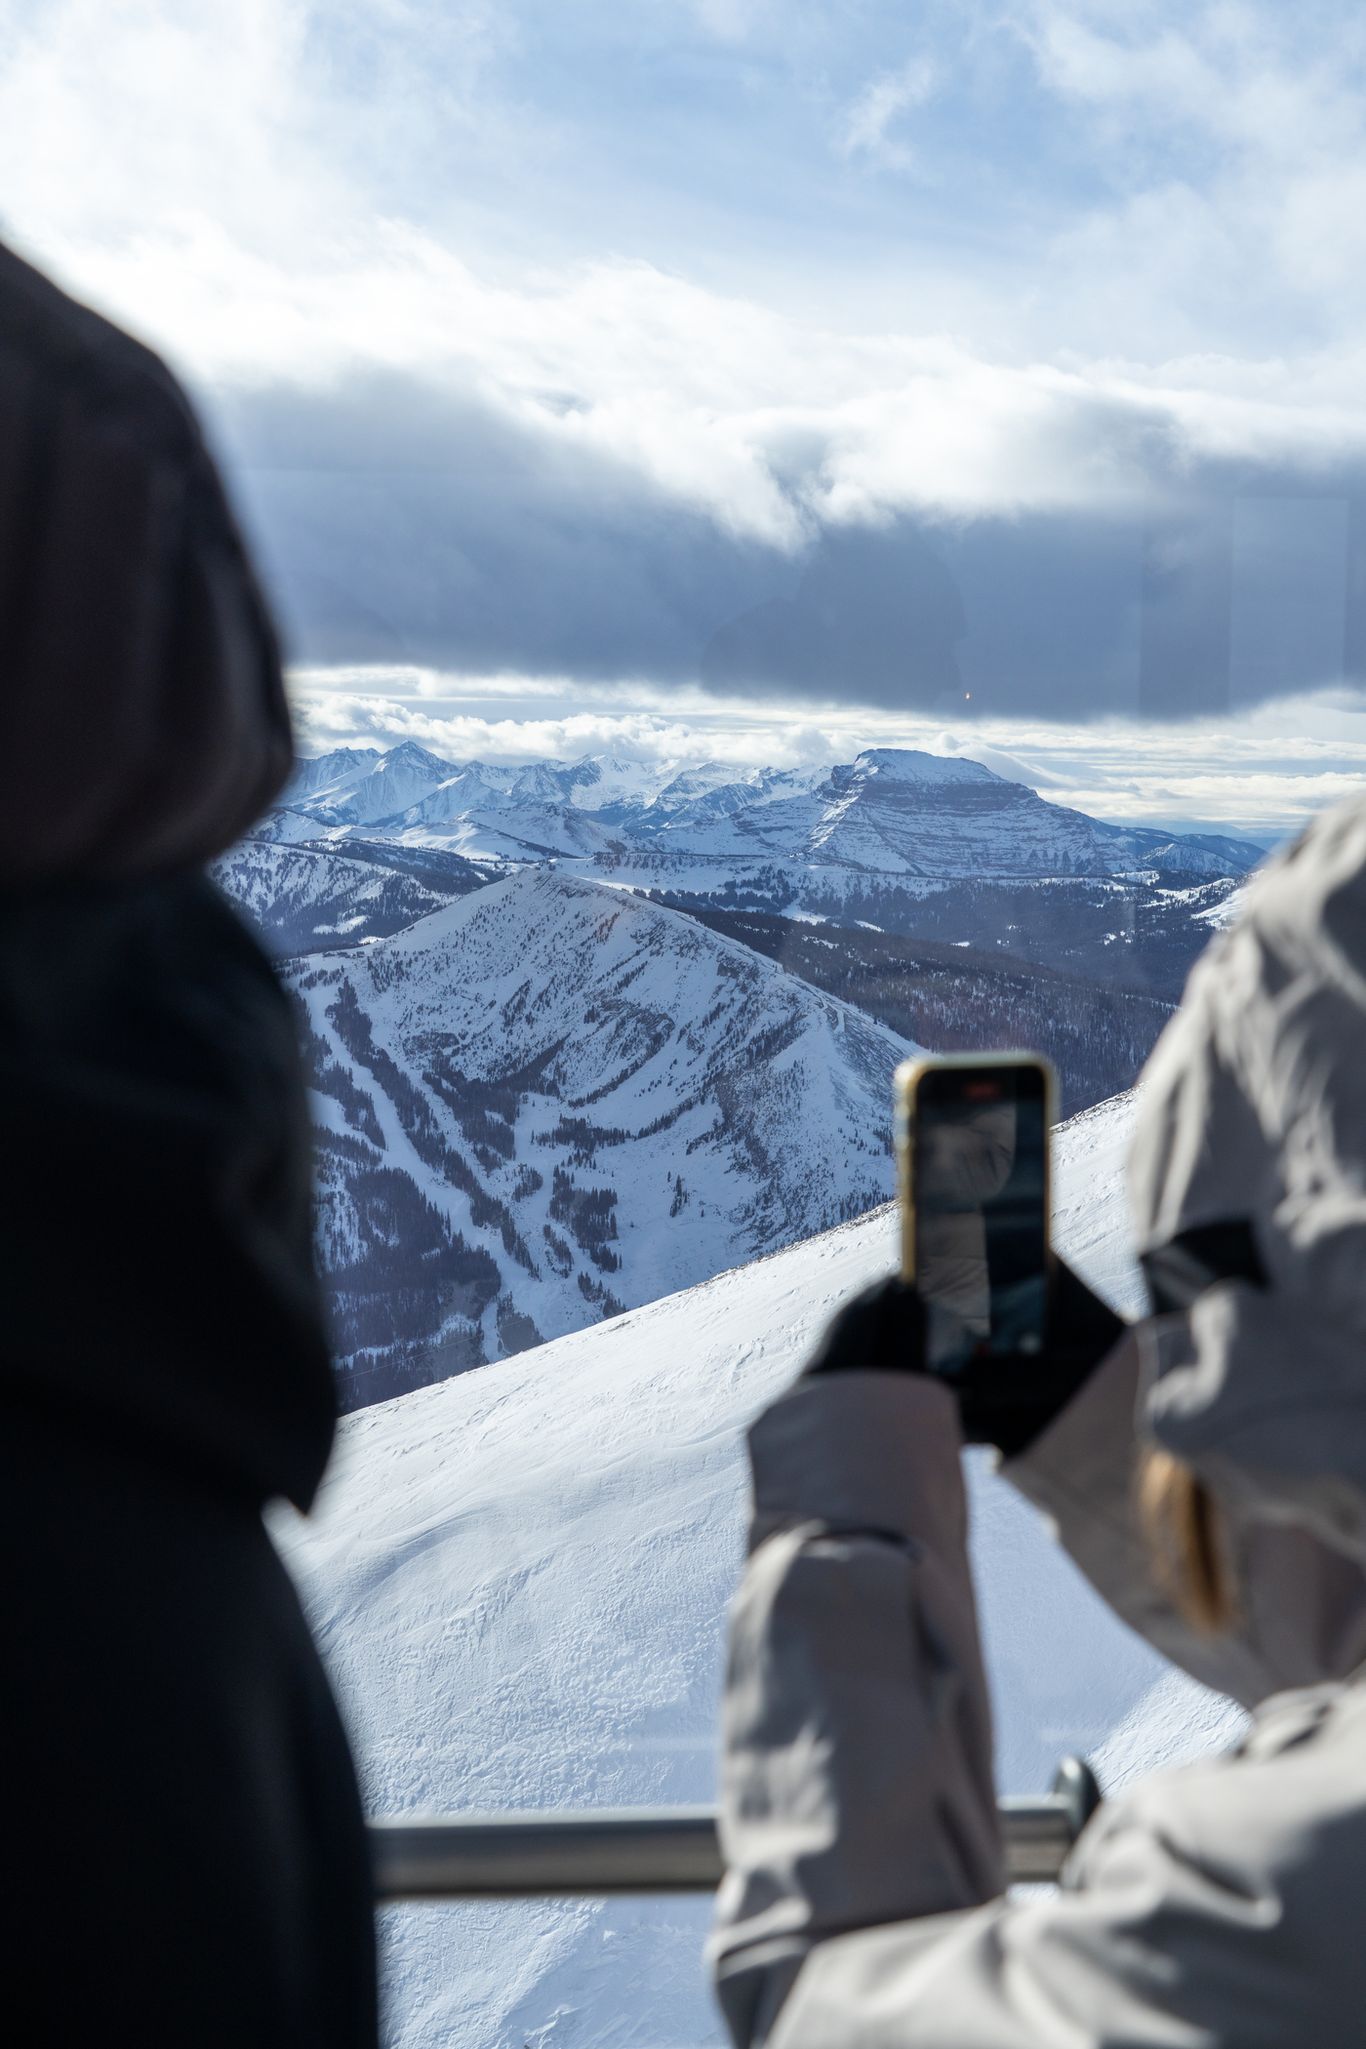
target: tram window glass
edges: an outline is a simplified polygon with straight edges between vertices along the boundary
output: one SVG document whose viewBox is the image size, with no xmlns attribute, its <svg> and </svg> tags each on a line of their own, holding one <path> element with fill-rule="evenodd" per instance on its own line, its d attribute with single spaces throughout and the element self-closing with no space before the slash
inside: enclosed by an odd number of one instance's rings
<svg viewBox="0 0 1366 2049">
<path fill-rule="evenodd" d="M 711 1798 L 722 1615 L 743 1543 L 742 1425 L 790 1376 L 832 1301 L 893 1261 L 890 1074 L 907 1041 L 944 1050 L 1036 1046 L 1061 1072 L 1058 1186 L 1063 1247 L 1119 1302 L 1136 1304 L 1119 1179 L 1134 1080 L 1204 943 L 1230 919 L 1262 854 L 1361 783 L 1366 642 L 1366 424 L 1359 396 L 1363 67 L 1347 9 L 1030 0 L 1018 7 L 659 0 L 657 5 L 250 0 L 237 7 L 9 0 L 0 6 L 0 203 L 6 240 L 169 354 L 208 419 L 287 633 L 302 763 L 284 799 L 218 867 L 294 990 L 314 1095 L 319 1229 L 347 1422 L 324 1509 L 309 1529 L 280 1520 L 346 1700 L 373 1807 L 390 1811 L 699 1802 Z M 1042 1788 L 1060 1750 L 1089 1750 L 1122 1778 L 1177 1723 L 1198 1746 L 1219 1716 L 1107 1619 L 1001 1482 L 974 1464 L 975 1542 L 1005 1790 Z M 610 1924 L 556 1908 L 516 1958 L 488 1909 L 473 1950 L 516 1985 L 531 2036 Z M 404 2040 L 421 2041 L 423 1986 L 472 1968 L 415 1918 L 393 1952 Z M 668 1915 L 614 1953 L 653 1957 Z"/>
</svg>

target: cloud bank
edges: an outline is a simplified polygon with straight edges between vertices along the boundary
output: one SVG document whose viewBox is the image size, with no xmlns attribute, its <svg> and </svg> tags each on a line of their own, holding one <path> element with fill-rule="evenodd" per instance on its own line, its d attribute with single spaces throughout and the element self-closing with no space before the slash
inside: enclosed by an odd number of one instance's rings
<svg viewBox="0 0 1366 2049">
<path fill-rule="evenodd" d="M 879 254 L 850 260 L 813 239 L 802 286 L 755 265 L 753 288 L 612 246 L 604 224 L 545 247 L 548 180 L 592 153 L 554 79 L 564 51 L 551 8 L 365 0 L 339 12 L 305 0 L 184 0 L 0 0 L 0 189 L 22 244 L 167 349 L 209 403 L 300 657 L 687 684 L 811 703 L 841 692 L 864 704 L 943 715 L 972 700 L 995 714 L 1192 716 L 1359 677 L 1366 650 L 1366 411 L 1361 404 L 1366 158 L 1361 36 L 1343 9 L 1324 35 L 1270 7 L 1039 4 L 926 10 L 913 47 L 900 9 L 698 1 L 660 10 L 650 50 L 674 97 L 658 101 L 659 248 L 679 247 L 682 186 L 702 182 L 695 42 L 709 50 L 708 91 L 749 96 L 757 141 L 730 134 L 734 236 L 797 247 L 802 227 L 748 191 L 821 151 L 840 216 L 892 237 L 891 188 L 925 229 L 876 244 L 904 252 L 905 279 L 878 298 Z M 955 196 L 944 173 L 946 127 L 973 118 L 996 183 Z M 609 9 L 576 9 L 584 61 L 629 56 Z M 1052 119 L 1086 150 L 1087 177 L 1042 149 L 1027 123 Z M 1024 242 L 1029 268 L 1001 253 L 1002 222 Z M 1005 188 L 1045 177 L 1021 214 Z M 946 304 L 973 309 L 963 327 L 935 321 Z"/>
<path fill-rule="evenodd" d="M 719 760 L 736 765 L 807 766 L 851 760 L 864 747 L 894 745 L 974 759 L 1054 800 L 1114 820 L 1248 833 L 1268 844 L 1298 829 L 1324 805 L 1360 792 L 1366 774 L 1366 704 L 1327 692 L 1245 708 L 1238 721 L 1194 719 L 1179 725 L 1110 719 L 1067 725 L 1052 719 L 978 717 L 948 726 L 912 712 L 892 712 L 835 700 L 781 703 L 768 698 L 716 697 L 696 688 L 669 692 L 639 681 L 588 686 L 571 677 L 538 679 L 531 716 L 525 679 L 500 676 L 451 676 L 416 669 L 299 671 L 292 687 L 307 750 L 354 744 L 389 745 L 408 738 L 454 760 L 580 759 L 589 753 L 683 764 Z"/>
</svg>

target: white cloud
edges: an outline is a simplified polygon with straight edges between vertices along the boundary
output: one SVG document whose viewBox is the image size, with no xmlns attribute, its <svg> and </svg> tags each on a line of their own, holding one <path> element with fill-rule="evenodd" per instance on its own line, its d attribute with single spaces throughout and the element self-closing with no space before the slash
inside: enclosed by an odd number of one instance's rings
<svg viewBox="0 0 1366 2049">
<path fill-rule="evenodd" d="M 389 744 L 409 737 L 452 759 L 576 759 L 591 753 L 684 762 L 721 759 L 742 765 L 801 766 L 850 760 L 866 746 L 903 746 L 976 760 L 1054 801 L 1120 822 L 1241 831 L 1272 841 L 1296 830 L 1329 803 L 1366 796 L 1366 704 L 1328 691 L 1245 710 L 1235 726 L 1213 720 L 1167 725 L 1114 720 L 1085 725 L 1002 718 L 974 720 L 950 729 L 929 719 L 858 704 L 710 698 L 697 688 L 664 691 L 644 682 L 588 686 L 576 679 L 530 678 L 525 694 L 545 703 L 544 713 L 530 717 L 494 715 L 468 708 L 499 696 L 516 701 L 521 678 L 440 675 L 436 671 L 300 671 L 290 680 L 304 744 L 311 751 L 342 744 Z"/>
<path fill-rule="evenodd" d="M 1360 331 L 1366 246 L 1366 42 L 1362 20 L 1345 7 L 1327 39 L 1309 10 L 1213 2 L 1172 12 L 1150 6 L 1113 7 L 1034 0 L 1018 17 L 1049 91 L 1094 117 L 1093 149 L 1112 169 L 1123 198 L 1100 207 L 1062 236 L 1054 253 L 1066 270 L 1096 279 L 1100 319 L 1116 330 L 1127 321 L 1136 336 L 1183 316 L 1193 334 L 1239 325 L 1346 334 Z"/>
<path fill-rule="evenodd" d="M 725 42 L 736 43 L 745 41 L 759 25 L 770 17 L 773 11 L 773 0 L 689 0 L 697 20 L 708 33 Z"/>
<path fill-rule="evenodd" d="M 640 712 L 618 714 L 569 712 L 557 717 L 491 719 L 468 714 L 433 715 L 407 703 L 361 693 L 309 696 L 295 692 L 300 731 L 306 752 L 334 746 L 414 740 L 451 759 L 517 762 L 540 759 L 576 760 L 595 753 L 635 759 L 687 762 L 730 760 L 739 768 L 760 760 L 775 767 L 831 762 L 837 757 L 827 735 L 803 720 L 766 734 L 768 747 L 756 751 L 755 735 L 749 731 L 713 730 Z"/>
<path fill-rule="evenodd" d="M 555 463 L 596 463 L 607 491 L 612 475 L 733 535 L 795 550 L 821 522 L 880 520 L 906 509 L 956 516 L 1125 505 L 1161 494 L 1185 464 L 1232 458 L 1321 469 L 1366 454 L 1359 344 L 1258 356 L 1191 344 L 1184 357 L 1137 358 L 1151 304 L 1233 300 L 1253 235 L 1277 277 L 1366 305 L 1366 154 L 1356 98 L 1322 66 L 1280 77 L 1244 9 L 1206 8 L 1181 32 L 1117 8 L 1033 7 L 1030 40 L 1052 91 L 1093 108 L 1204 125 L 1249 161 L 1290 166 L 1272 202 L 1266 181 L 1202 195 L 1177 182 L 1145 189 L 1063 237 L 1059 263 L 1086 281 L 1074 338 L 1091 322 L 1133 340 L 1136 360 L 1079 349 L 1011 360 L 1006 345 L 1024 313 L 997 324 L 997 353 L 922 333 L 824 325 L 624 257 L 538 268 L 461 259 L 441 236 L 381 206 L 382 161 L 424 122 L 492 120 L 478 90 L 505 29 L 487 0 L 419 10 L 415 0 L 359 0 L 344 21 L 384 29 L 350 53 L 380 51 L 362 91 L 320 60 L 317 0 L 244 0 L 229 10 L 205 0 L 0 0 L 0 189 L 18 232 L 71 282 L 163 346 L 200 381 L 225 388 L 344 388 L 379 371 L 513 425 Z M 935 88 L 929 59 L 875 76 L 847 114 L 843 146 L 857 155 L 897 150 L 897 121 Z M 439 32 L 441 84 L 434 105 L 412 91 L 414 70 Z M 755 17 L 743 0 L 715 0 L 708 17 L 717 34 Z"/>
<path fill-rule="evenodd" d="M 939 755 L 960 757 L 975 760 L 1008 780 L 1022 783 L 1044 794 L 1062 786 L 1063 778 L 1034 762 L 1027 762 L 1014 753 L 985 739 L 981 734 L 970 729 L 958 732 L 942 730 L 927 741 L 925 750 Z"/>
<path fill-rule="evenodd" d="M 62 276 L 161 346 L 239 421 L 257 404 L 252 456 L 261 470 L 356 471 L 333 496 L 355 519 L 327 523 L 329 487 L 278 495 L 277 524 L 308 558 L 300 572 L 357 600 L 330 634 L 305 644 L 534 666 L 572 640 L 587 667 L 640 664 L 646 621 L 663 620 L 661 673 L 687 668 L 726 616 L 770 595 L 768 550 L 797 555 L 823 527 L 922 513 L 945 521 L 1152 508 L 1209 464 L 1275 471 L 1277 491 L 1312 490 L 1366 462 L 1366 118 L 1349 74 L 1292 49 L 1265 9 L 1198 7 L 1181 16 L 1136 0 L 1019 6 L 1052 101 L 1104 126 L 1098 162 L 1125 196 L 1039 246 L 1029 293 L 1011 292 L 982 259 L 979 340 L 867 315 L 872 300 L 815 278 L 801 305 L 709 286 L 628 254 L 534 262 L 494 226 L 481 247 L 432 214 L 415 218 L 393 164 L 433 166 L 441 126 L 479 134 L 489 187 L 539 109 L 509 110 L 489 81 L 516 30 L 493 0 L 239 0 L 0 0 L 0 193 L 17 234 Z M 875 75 L 845 113 L 844 146 L 856 159 L 905 148 L 904 118 L 936 88 L 928 59 Z M 561 623 L 568 586 L 602 615 L 620 600 L 621 642 L 602 653 L 586 616 L 562 636 L 465 638 L 471 590 Z M 698 0 L 692 17 L 721 39 L 790 17 L 760 0 Z M 1291 303 L 1313 309 L 1290 346 L 1251 346 L 1253 302 L 1270 333 Z M 418 561 L 445 467 L 464 516 Z M 1157 145 L 1192 136 L 1216 168 L 1202 185 Z M 418 632 L 414 615 L 439 587 L 460 630 Z M 904 306 L 917 308 L 919 245 L 908 231 Z M 520 537 L 551 532 L 555 579 Z M 762 562 L 756 586 L 723 577 L 728 564 Z M 637 535 L 654 540 L 644 569 L 629 560 Z M 684 561 L 683 530 L 712 551 Z M 951 256 L 967 276 L 981 245 Z"/>
<path fill-rule="evenodd" d="M 378 193 L 393 188 L 396 168 L 410 168 L 439 131 L 462 124 L 491 142 L 494 125 L 484 88 L 491 57 L 510 40 L 505 11 L 489 0 L 353 0 L 343 9 L 314 0 L 72 0 L 0 0 L 0 204 L 9 223 L 34 244 L 79 256 L 92 245 L 128 252 L 169 242 L 191 247 L 210 235 L 268 265 L 324 248 L 335 265 L 344 262 L 368 236 Z"/>
<path fill-rule="evenodd" d="M 845 157 L 865 156 L 892 169 L 905 170 L 912 167 L 916 157 L 904 140 L 890 133 L 907 113 L 924 104 L 932 95 L 938 82 L 938 68 L 929 58 L 918 55 L 896 69 L 880 73 L 869 82 L 847 110 L 837 146 Z"/>
<path fill-rule="evenodd" d="M 1318 360 L 1309 378 L 1297 362 L 1090 363 L 1068 368 L 990 363 L 951 341 L 813 328 L 750 301 L 713 293 L 640 263 L 601 263 L 542 274 L 521 289 L 490 281 L 414 229 L 379 222 L 340 257 L 326 249 L 287 264 L 249 253 L 205 224 L 148 235 L 135 247 L 71 249 L 71 267 L 97 299 L 128 317 L 200 377 L 228 388 L 294 385 L 343 391 L 348 380 L 380 370 L 414 380 L 417 388 L 498 416 L 543 447 L 549 460 L 590 458 L 733 534 L 792 549 L 822 522 L 876 520 L 907 509 L 955 516 L 1131 506 L 1167 491 L 1186 464 L 1240 458 L 1321 470 L 1366 456 L 1357 360 Z"/>
</svg>

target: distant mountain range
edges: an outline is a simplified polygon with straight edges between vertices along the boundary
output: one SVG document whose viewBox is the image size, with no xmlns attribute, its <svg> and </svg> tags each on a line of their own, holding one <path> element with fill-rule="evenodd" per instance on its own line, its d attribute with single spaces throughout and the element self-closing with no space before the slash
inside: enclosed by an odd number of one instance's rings
<svg viewBox="0 0 1366 2049">
<path fill-rule="evenodd" d="M 346 1407 L 356 1407 L 559 1336 L 855 1217 L 891 1193 L 890 1074 L 912 1042 L 953 1049 L 1033 1044 L 1056 1058 L 1070 1109 L 1129 1086 L 1201 948 L 1259 852 L 1246 842 L 1122 829 L 1057 805 L 969 760 L 873 749 L 845 767 L 796 771 L 592 760 L 511 767 L 450 763 L 408 742 L 389 750 L 342 750 L 303 762 L 283 802 L 217 869 L 282 961 L 300 1004 L 318 1137 L 318 1226 Z"/>
<path fill-rule="evenodd" d="M 659 879 L 659 860 L 686 868 L 765 865 L 903 879 L 1117 875 L 1139 870 L 1185 878 L 1242 875 L 1264 851 L 1245 840 L 1117 826 L 1057 804 L 969 759 L 895 749 L 867 750 L 846 766 L 803 770 L 745 769 L 718 761 L 686 766 L 591 757 L 573 764 L 543 761 L 517 766 L 449 762 L 407 741 L 388 751 L 342 749 L 304 762 L 284 800 L 287 811 L 328 833 L 373 835 L 448 849 L 469 857 L 523 862 L 552 859 L 593 866 L 624 880 L 636 857 Z"/>
<path fill-rule="evenodd" d="M 868 750 L 847 766 L 794 770 L 590 758 L 574 763 L 539 761 L 519 766 L 453 763 L 409 741 L 389 750 L 345 749 L 304 761 L 285 798 L 252 839 L 350 858 L 381 846 L 410 861 L 424 860 L 423 885 L 454 894 L 495 872 L 547 864 L 691 911 L 760 913 L 989 951 L 1172 1003 L 1228 901 L 1265 850 L 1245 839 L 1116 825 L 1057 804 L 969 759 L 893 749 Z M 340 942 L 363 931 L 328 912 Z M 289 951 L 304 928 L 298 917 L 280 941 Z"/>
</svg>

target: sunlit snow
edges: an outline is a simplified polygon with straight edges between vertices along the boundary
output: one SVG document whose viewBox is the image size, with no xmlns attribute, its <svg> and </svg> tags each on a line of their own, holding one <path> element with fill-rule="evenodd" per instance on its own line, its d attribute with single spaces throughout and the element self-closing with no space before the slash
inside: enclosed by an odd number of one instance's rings
<svg viewBox="0 0 1366 2049">
<path fill-rule="evenodd" d="M 392 1813 L 702 1801 L 712 1796 L 722 1614 L 740 1564 L 746 1495 L 739 1436 L 748 1417 L 790 1379 L 832 1307 L 894 1261 L 894 1213 L 889 1208 L 602 1325 L 350 1417 L 320 1514 L 281 1531 L 345 1701 L 374 1811 Z M 409 2049 L 598 2049 L 604 2044 L 672 2049 L 721 2039 L 699 1966 L 705 1901 L 404 1908 L 384 1916 L 391 2039 Z M 1042 1789 L 1063 1751 L 1092 1753 L 1110 1781 L 1230 1733 L 1234 1712 L 1177 1676 L 1109 1614 L 1056 1551 L 1033 1512 L 973 1454 L 974 1553 L 997 1710 L 998 1771 L 1003 1789 Z M 1120 1169 L 1133 1100 L 1123 1097 L 1072 1120 L 1058 1135 L 1058 1240 L 1092 1282 L 1122 1305 L 1136 1305 L 1136 1277 L 1125 1243 Z"/>
</svg>

